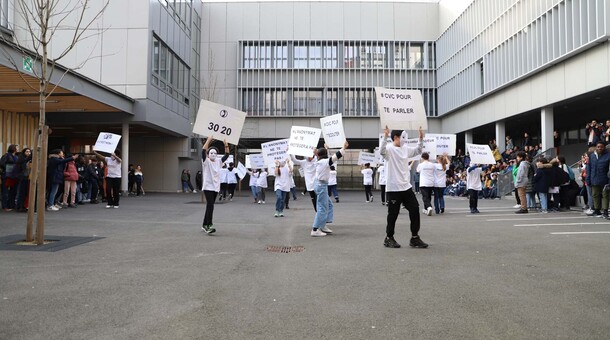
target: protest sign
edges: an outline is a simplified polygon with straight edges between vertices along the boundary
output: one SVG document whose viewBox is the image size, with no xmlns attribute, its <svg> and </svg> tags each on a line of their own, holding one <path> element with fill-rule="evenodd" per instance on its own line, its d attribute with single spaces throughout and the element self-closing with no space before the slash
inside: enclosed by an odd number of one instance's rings
<svg viewBox="0 0 610 340">
<path fill-rule="evenodd" d="M 106 132 L 101 132 L 98 136 L 97 140 L 93 148 L 94 151 L 98 151 L 105 152 L 110 154 L 114 153 L 116 149 L 121 138 L 121 135 L 118 135 Z"/>
<path fill-rule="evenodd" d="M 228 165 L 230 163 L 234 163 L 234 160 L 233 155 L 228 155 L 228 157 L 227 159 L 224 163 Z M 224 156 L 224 154 L 218 154 L 217 157 L 218 159 L 222 159 Z"/>
<path fill-rule="evenodd" d="M 261 169 L 265 168 L 265 163 L 264 158 L 262 154 L 249 154 L 251 155 L 246 155 L 246 162 L 245 167 L 251 169 Z"/>
<path fill-rule="evenodd" d="M 245 166 L 240 162 L 238 162 L 238 164 L 236 168 L 237 175 L 238 175 L 240 179 L 243 179 L 247 173 L 247 170 Z"/>
<path fill-rule="evenodd" d="M 469 152 L 470 160 L 470 164 L 496 164 L 496 161 L 490 148 L 489 145 L 482 145 L 472 144 L 466 143 L 467 151 Z"/>
<path fill-rule="evenodd" d="M 367 163 L 368 163 L 372 166 L 376 166 L 378 158 L 376 157 L 375 153 L 370 153 L 362 151 L 360 151 L 357 165 L 363 165 Z"/>
<path fill-rule="evenodd" d="M 342 121 L 342 114 L 336 114 L 331 116 L 320 118 L 320 121 L 322 129 L 322 134 L 326 145 L 330 148 L 342 148 L 346 139 L 345 136 L 344 129 Z"/>
<path fill-rule="evenodd" d="M 297 126 L 292 126 L 289 141 L 288 154 L 308 157 L 312 157 L 315 149 L 316 149 L 320 139 L 321 129 L 309 127 Z"/>
<path fill-rule="evenodd" d="M 281 162 L 287 161 L 288 153 L 287 154 L 289 139 L 282 139 L 261 144 L 262 153 L 264 160 L 264 164 L 267 166 L 275 166 L 275 161 L 277 160 Z"/>
<path fill-rule="evenodd" d="M 422 149 L 422 153 L 427 152 L 430 160 L 434 160 L 436 157 L 436 142 L 435 138 L 431 138 L 426 136 L 422 141 L 423 145 Z M 407 139 L 406 144 L 411 147 L 416 147 L 419 139 Z M 421 156 L 421 152 L 420 154 L 414 156 L 408 159 L 410 160 L 420 160 Z"/>
<path fill-rule="evenodd" d="M 381 87 L 375 87 L 376 99 L 381 122 L 381 127 L 384 128 L 387 126 L 391 129 L 396 129 L 416 131 L 421 127 L 423 130 L 427 130 L 427 121 L 425 109 L 421 93 L 419 90 L 400 90 L 388 89 Z"/>
<path fill-rule="evenodd" d="M 234 145 L 238 144 L 242 129 L 245 121 L 246 113 L 229 107 L 205 100 L 201 100 L 200 106 L 195 123 L 193 127 L 193 133 L 203 136 L 211 136 L 215 139 L 223 141 L 225 140 L 229 143 Z"/>
<path fill-rule="evenodd" d="M 439 155 L 446 153 L 450 156 L 454 156 L 456 149 L 456 134 L 434 134 L 426 133 L 425 137 L 436 138 L 436 154 Z"/>
</svg>

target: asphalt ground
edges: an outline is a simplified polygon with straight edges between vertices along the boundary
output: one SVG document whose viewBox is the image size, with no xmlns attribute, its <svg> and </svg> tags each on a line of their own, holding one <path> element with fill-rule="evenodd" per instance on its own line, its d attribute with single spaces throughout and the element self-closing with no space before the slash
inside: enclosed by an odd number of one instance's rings
<svg viewBox="0 0 610 340">
<path fill-rule="evenodd" d="M 421 238 L 431 245 L 428 249 L 410 249 L 408 213 L 402 209 L 397 224 L 396 239 L 404 248 L 390 249 L 383 247 L 387 210 L 379 201 L 378 192 L 373 203 L 364 203 L 364 192 L 340 192 L 341 202 L 335 205 L 334 235 L 321 238 L 309 237 L 314 212 L 309 198 L 299 195 L 282 218 L 274 218 L 274 195 L 268 192 L 266 205 L 254 204 L 245 190 L 240 197 L 216 205 L 214 222 L 217 232 L 211 236 L 200 231 L 204 211 L 199 194 L 150 194 L 140 198 L 122 198 L 120 209 L 104 209 L 104 205 L 88 205 L 47 213 L 46 234 L 58 237 L 102 237 L 94 241 L 54 252 L 0 250 L 0 339 L 453 339 L 609 339 L 610 333 L 610 221 L 584 216 L 580 209 L 561 213 L 514 215 L 514 199 L 479 200 L 480 214 L 469 214 L 467 199 L 447 197 L 445 214 L 422 217 Z M 0 212 L 0 237 L 25 233 L 25 214 Z M 303 252 L 275 253 L 267 251 L 268 246 L 303 246 Z"/>
</svg>

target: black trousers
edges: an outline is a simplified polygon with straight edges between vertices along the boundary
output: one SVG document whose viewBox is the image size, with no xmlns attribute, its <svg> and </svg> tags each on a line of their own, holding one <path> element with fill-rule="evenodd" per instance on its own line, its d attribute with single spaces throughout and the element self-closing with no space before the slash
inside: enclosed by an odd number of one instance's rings
<svg viewBox="0 0 610 340">
<path fill-rule="evenodd" d="M 412 236 L 417 236 L 420 228 L 419 204 L 415 195 L 412 189 L 407 189 L 409 190 L 396 192 L 386 192 L 386 196 L 388 209 L 386 233 L 389 238 L 393 237 L 395 232 L 395 224 L 400 211 L 401 205 L 404 205 L 409 212 L 409 215 L 411 223 L 410 227 Z"/>
<path fill-rule="evenodd" d="M 119 206 L 120 191 L 121 183 L 121 178 L 114 178 L 106 177 L 106 193 L 107 205 L 114 206 Z"/>
<path fill-rule="evenodd" d="M 213 218 L 214 204 L 218 194 L 218 192 L 212 191 L 204 190 L 204 195 L 206 199 L 206 208 L 204 216 L 203 225 L 211 225 L 213 224 L 212 220 Z"/>
<path fill-rule="evenodd" d="M 479 192 L 475 190 L 471 189 L 468 189 L 469 203 L 470 210 L 471 209 L 477 209 L 478 205 L 478 200 Z"/>
<path fill-rule="evenodd" d="M 426 187 L 420 186 L 420 188 L 419 188 L 421 193 L 424 206 L 424 209 L 427 209 L 428 207 L 432 207 L 431 200 L 431 196 L 434 189 L 434 187 Z"/>
<path fill-rule="evenodd" d="M 237 184 L 235 183 L 229 183 L 231 184 L 227 184 L 228 192 L 230 198 L 232 198 L 234 194 Z"/>
<path fill-rule="evenodd" d="M 313 204 L 314 210 L 316 213 L 317 211 L 317 197 L 314 191 L 308 191 L 308 194 L 309 192 Z"/>
<path fill-rule="evenodd" d="M 381 193 L 381 199 L 382 203 L 386 202 L 386 193 L 385 188 L 386 190 L 386 185 L 380 185 Z"/>
<path fill-rule="evenodd" d="M 366 198 L 366 201 L 370 201 L 370 197 L 373 196 L 372 193 L 372 185 L 364 185 Z"/>
</svg>

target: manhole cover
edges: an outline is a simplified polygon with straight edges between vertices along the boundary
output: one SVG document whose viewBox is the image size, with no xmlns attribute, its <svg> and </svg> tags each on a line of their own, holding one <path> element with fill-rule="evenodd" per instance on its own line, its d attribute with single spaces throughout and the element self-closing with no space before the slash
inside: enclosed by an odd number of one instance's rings
<svg viewBox="0 0 610 340">
<path fill-rule="evenodd" d="M 302 252 L 305 250 L 304 246 L 267 246 L 266 251 L 274 253 L 285 253 Z"/>
</svg>

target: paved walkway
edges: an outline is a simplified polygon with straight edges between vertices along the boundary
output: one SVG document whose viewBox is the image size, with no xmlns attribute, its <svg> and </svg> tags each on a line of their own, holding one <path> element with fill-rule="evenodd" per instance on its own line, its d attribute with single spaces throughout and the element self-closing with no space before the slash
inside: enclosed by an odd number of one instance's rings
<svg viewBox="0 0 610 340">
<path fill-rule="evenodd" d="M 431 245 L 428 249 L 409 249 L 408 216 L 403 209 L 398 221 L 396 239 L 406 247 L 391 250 L 383 247 L 386 210 L 379 201 L 364 203 L 364 192 L 342 192 L 331 237 L 311 238 L 309 233 L 314 214 L 309 200 L 300 195 L 283 218 L 274 218 L 274 200 L 271 193 L 266 205 L 253 204 L 245 195 L 216 206 L 214 222 L 218 232 L 211 237 L 200 230 L 204 210 L 198 194 L 150 194 L 141 198 L 122 198 L 120 209 L 106 209 L 101 205 L 89 205 L 48 214 L 47 234 L 59 236 L 103 237 L 101 239 L 56 252 L 0 251 L 0 339 L 448 339 L 551 339 L 607 339 L 610 332 L 610 232 L 610 221 L 586 217 L 579 211 L 549 214 L 514 215 L 511 200 L 480 200 L 481 214 L 469 215 L 466 198 L 447 198 L 446 214 L 422 217 L 421 238 Z M 0 217 L 0 237 L 25 233 L 25 214 L 1 212 Z M 275 253 L 267 251 L 267 246 L 303 246 L 303 252 Z"/>
</svg>

